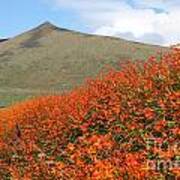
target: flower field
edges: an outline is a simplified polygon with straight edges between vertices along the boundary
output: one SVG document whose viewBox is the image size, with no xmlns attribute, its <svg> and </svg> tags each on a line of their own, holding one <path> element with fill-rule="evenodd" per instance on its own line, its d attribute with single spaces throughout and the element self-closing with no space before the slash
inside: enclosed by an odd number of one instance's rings
<svg viewBox="0 0 180 180">
<path fill-rule="evenodd" d="M 180 171 L 179 167 L 180 157 L 179 149 L 180 129 L 180 51 L 175 49 L 171 52 L 159 57 L 151 57 L 145 62 L 138 61 L 134 62 L 127 62 L 120 65 L 120 70 L 111 69 L 108 73 L 101 75 L 93 80 L 88 80 L 85 85 L 66 94 L 58 96 L 41 97 L 20 103 L 0 111 L 0 179 L 31 180 L 52 180 L 56 179 L 69 180 L 120 180 L 167 179 L 169 178 L 174 179 L 180 177 Z"/>
</svg>

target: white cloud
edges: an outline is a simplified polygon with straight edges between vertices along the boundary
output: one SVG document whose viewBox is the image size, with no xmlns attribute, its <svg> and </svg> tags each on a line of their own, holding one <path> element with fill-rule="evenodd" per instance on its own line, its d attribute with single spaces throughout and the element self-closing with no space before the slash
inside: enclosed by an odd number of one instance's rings
<svg viewBox="0 0 180 180">
<path fill-rule="evenodd" d="M 180 42 L 180 1 L 174 0 L 148 0 L 144 1 L 140 0 L 95 0 L 50 0 L 54 2 L 57 8 L 64 9 L 71 9 L 79 15 L 80 19 L 90 26 L 94 29 L 93 33 L 97 34 L 104 35 L 116 36 L 128 39 L 133 40 L 149 43 L 168 45 Z"/>
</svg>

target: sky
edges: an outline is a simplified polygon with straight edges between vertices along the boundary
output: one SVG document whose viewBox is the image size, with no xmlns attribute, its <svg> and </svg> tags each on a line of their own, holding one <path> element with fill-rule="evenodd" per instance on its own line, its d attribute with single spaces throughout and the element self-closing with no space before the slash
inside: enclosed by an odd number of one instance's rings
<svg viewBox="0 0 180 180">
<path fill-rule="evenodd" d="M 129 40 L 137 41 L 152 44 L 165 45 L 163 46 L 175 44 L 180 42 L 180 0 L 1 0 L 0 5 L 1 9 L 0 14 L 0 38 L 13 37 L 21 33 L 37 26 L 45 21 L 49 21 L 54 24 L 60 27 L 74 30 L 88 33 L 109 36 L 113 36 L 123 38 Z"/>
</svg>

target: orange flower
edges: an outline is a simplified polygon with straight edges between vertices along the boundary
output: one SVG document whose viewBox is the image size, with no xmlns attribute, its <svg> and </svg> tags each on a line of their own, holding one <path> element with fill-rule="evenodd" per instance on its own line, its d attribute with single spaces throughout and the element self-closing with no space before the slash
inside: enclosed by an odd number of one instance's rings
<svg viewBox="0 0 180 180">
<path fill-rule="evenodd" d="M 155 114 L 153 109 L 147 107 L 147 108 L 144 109 L 144 114 L 147 119 L 151 119 L 155 117 L 154 116 Z"/>
<path fill-rule="evenodd" d="M 157 59 L 154 56 L 145 62 L 129 62 L 122 64 L 120 70 L 111 69 L 110 72 L 94 80 L 90 80 L 87 84 L 64 95 L 48 96 L 37 98 L 23 102 L 7 108 L 0 111 L 0 179 L 4 179 L 4 177 L 18 179 L 85 179 L 135 179 L 149 179 L 150 176 L 155 179 L 161 175 L 165 177 L 167 175 L 153 170 L 148 171 L 144 168 L 147 161 L 153 159 L 154 161 L 163 156 L 166 160 L 178 156 L 178 136 L 180 132 L 178 125 L 179 121 L 179 80 L 178 78 L 180 70 L 180 51 L 176 50 Z M 150 140 L 148 144 L 152 148 L 147 148 L 144 139 L 145 137 Z M 178 174 L 177 168 L 173 168 L 170 173 Z M 169 121 L 175 123 L 175 125 L 165 125 Z M 166 150 L 170 145 L 171 149 Z"/>
</svg>

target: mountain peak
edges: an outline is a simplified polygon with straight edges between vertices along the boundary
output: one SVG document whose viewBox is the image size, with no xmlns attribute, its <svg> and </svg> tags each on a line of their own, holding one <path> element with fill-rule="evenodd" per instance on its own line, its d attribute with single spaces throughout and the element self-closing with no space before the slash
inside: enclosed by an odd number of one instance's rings
<svg viewBox="0 0 180 180">
<path fill-rule="evenodd" d="M 60 29 L 55 25 L 48 21 L 45 21 L 45 22 L 41 24 L 35 28 L 31 30 L 30 31 L 30 32 L 37 33 L 46 34 L 55 30 L 56 30 Z"/>
<path fill-rule="evenodd" d="M 38 26 L 38 28 L 57 28 L 55 25 L 48 21 L 45 21 L 45 22 Z"/>
<path fill-rule="evenodd" d="M 35 31 L 33 30 L 38 31 L 52 31 L 56 30 L 61 31 L 70 31 L 70 30 L 63 28 L 59 27 L 48 21 L 45 21 L 45 22 L 41 24 L 37 27 L 32 30 Z"/>
</svg>

